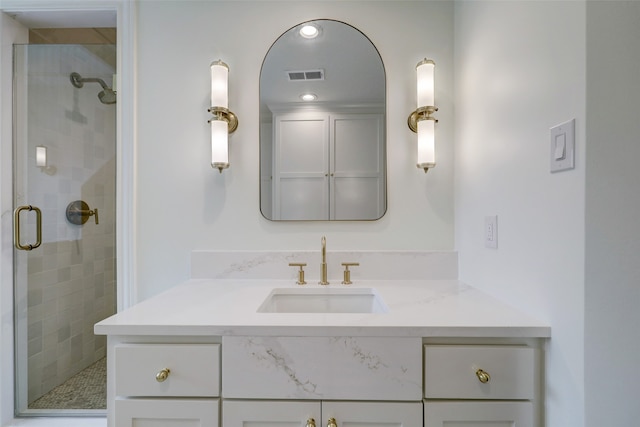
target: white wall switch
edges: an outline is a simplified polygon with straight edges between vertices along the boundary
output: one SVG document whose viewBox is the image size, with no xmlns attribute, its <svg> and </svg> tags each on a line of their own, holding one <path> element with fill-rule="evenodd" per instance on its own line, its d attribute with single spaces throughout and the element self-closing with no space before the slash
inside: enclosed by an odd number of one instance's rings
<svg viewBox="0 0 640 427">
<path fill-rule="evenodd" d="M 486 216 L 484 224 L 484 235 L 485 247 L 495 249 L 497 249 L 497 240 L 498 236 L 497 231 L 498 233 L 497 226 L 497 216 Z"/>
<path fill-rule="evenodd" d="M 558 125 L 550 129 L 550 172 L 558 172 L 575 168 L 575 118 L 569 121 Z"/>
</svg>

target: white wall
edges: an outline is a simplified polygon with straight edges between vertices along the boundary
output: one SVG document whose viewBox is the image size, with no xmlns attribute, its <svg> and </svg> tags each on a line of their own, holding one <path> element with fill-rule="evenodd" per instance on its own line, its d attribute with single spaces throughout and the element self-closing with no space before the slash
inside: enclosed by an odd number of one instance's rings
<svg viewBox="0 0 640 427">
<path fill-rule="evenodd" d="M 301 2 L 141 1 L 137 13 L 137 142 L 136 165 L 137 198 L 136 235 L 137 299 L 141 300 L 189 278 L 189 253 L 195 249 L 281 249 L 320 250 L 320 236 L 327 235 L 328 249 L 444 250 L 453 249 L 453 115 L 452 107 L 453 69 L 453 2 L 377 2 L 307 1 Z M 324 222 L 276 223 L 265 220 L 259 212 L 258 140 L 259 136 L 258 85 L 261 63 L 272 42 L 282 33 L 298 23 L 315 18 L 340 19 L 356 27 L 369 37 L 379 50 L 386 68 L 387 80 L 388 212 L 380 221 L 331 223 Z M 437 63 L 438 141 L 438 166 L 426 175 L 415 166 L 416 136 L 406 126 L 407 115 L 415 108 L 415 64 L 425 57 L 433 58 Z M 209 63 L 222 58 L 230 67 L 230 109 L 239 116 L 240 127 L 231 137 L 230 169 L 220 174 L 209 166 L 208 127 Z"/>
<path fill-rule="evenodd" d="M 640 3 L 635 1 L 623 2 L 605 2 L 587 2 L 587 121 L 586 230 L 585 351 L 586 423 L 588 427 L 638 425 L 640 410 L 638 399 L 640 338 L 640 226 L 638 222 L 640 209 L 640 169 L 637 164 L 640 157 L 640 121 L 638 117 L 638 100 L 640 96 Z"/>
<path fill-rule="evenodd" d="M 546 354 L 546 418 L 548 427 L 584 426 L 584 276 L 585 110 L 585 2 L 517 2 L 461 1 L 455 5 L 456 169 L 455 226 L 460 265 L 460 279 L 532 314 L 551 325 L 553 335 Z M 576 170 L 553 174 L 549 173 L 549 128 L 572 118 L 576 118 Z M 498 215 L 498 250 L 484 248 L 483 227 L 485 215 Z"/>
</svg>

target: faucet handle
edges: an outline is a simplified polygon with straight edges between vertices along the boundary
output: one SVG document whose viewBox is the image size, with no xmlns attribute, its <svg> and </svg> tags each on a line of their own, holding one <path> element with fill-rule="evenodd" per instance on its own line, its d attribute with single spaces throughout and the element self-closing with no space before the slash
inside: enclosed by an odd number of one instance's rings
<svg viewBox="0 0 640 427">
<path fill-rule="evenodd" d="M 289 263 L 289 266 L 298 267 L 299 267 L 298 274 L 298 280 L 295 282 L 299 285 L 303 285 L 307 283 L 305 280 L 305 276 L 304 267 L 308 264 L 304 263 Z"/>
<path fill-rule="evenodd" d="M 346 267 L 343 273 L 344 273 L 344 277 L 342 283 L 343 284 L 348 285 L 352 284 L 350 277 L 351 270 L 350 272 L 349 267 L 352 266 L 359 266 L 359 263 L 350 263 L 346 262 L 348 263 L 342 263 L 342 266 Z"/>
</svg>

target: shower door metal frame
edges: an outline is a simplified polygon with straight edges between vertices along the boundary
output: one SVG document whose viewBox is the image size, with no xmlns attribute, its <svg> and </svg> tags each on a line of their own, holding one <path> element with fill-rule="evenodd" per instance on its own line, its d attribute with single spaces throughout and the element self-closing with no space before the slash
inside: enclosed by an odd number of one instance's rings
<svg viewBox="0 0 640 427">
<path fill-rule="evenodd" d="M 28 93 L 27 61 L 18 65 L 19 60 L 14 47 L 13 97 L 12 101 L 14 114 L 12 134 L 13 166 L 13 202 L 16 207 L 13 213 L 13 237 L 14 249 L 13 253 L 14 333 L 14 411 L 17 416 L 97 416 L 106 415 L 106 409 L 29 409 L 29 382 L 28 378 L 29 358 L 28 290 L 26 285 L 28 272 L 27 259 L 34 250 L 42 250 L 42 209 L 27 203 L 28 171 L 29 150 L 28 143 L 28 102 L 22 102 L 18 92 Z M 32 211 L 35 216 L 35 242 L 24 244 L 22 235 L 28 224 L 21 223 L 27 215 L 32 215 Z M 117 247 L 118 235 L 116 231 L 114 247 Z M 120 159 L 115 149 L 116 165 Z M 115 176 L 117 180 L 118 171 L 116 166 Z M 116 125 L 119 115 L 115 113 Z M 116 196 L 116 208 L 119 201 Z M 22 67 L 19 73 L 18 67 Z M 116 225 L 118 219 L 116 214 Z M 118 261 L 116 256 L 116 266 Z"/>
<path fill-rule="evenodd" d="M 14 220 L 13 227 L 14 231 L 13 278 L 14 308 L 14 388 L 15 392 L 14 403 L 16 414 L 25 414 L 28 398 L 28 339 L 22 341 L 19 337 L 28 337 L 27 311 L 28 307 L 26 286 L 20 286 L 20 278 L 27 275 L 27 253 L 18 249 L 17 243 L 16 219 L 18 208 L 14 210 Z M 13 92 L 12 152 L 13 163 L 12 178 L 12 188 L 13 192 L 12 199 L 14 206 L 25 205 L 23 184 L 27 181 L 25 169 L 18 166 L 26 163 L 26 144 L 20 145 L 19 136 L 27 133 L 25 117 L 29 114 L 25 102 L 21 104 L 18 89 L 27 94 L 27 80 L 25 72 L 18 72 L 18 69 L 26 71 L 26 63 L 19 64 L 15 47 L 13 53 Z M 23 384 L 18 380 L 21 376 L 27 379 Z M 23 176 L 18 175 L 22 172 Z"/>
</svg>

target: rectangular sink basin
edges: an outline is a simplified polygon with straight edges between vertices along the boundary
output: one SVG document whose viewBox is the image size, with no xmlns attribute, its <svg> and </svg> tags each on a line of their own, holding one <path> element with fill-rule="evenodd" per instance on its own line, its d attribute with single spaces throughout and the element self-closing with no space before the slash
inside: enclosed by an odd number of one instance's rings
<svg viewBox="0 0 640 427">
<path fill-rule="evenodd" d="M 374 288 L 274 288 L 257 310 L 260 313 L 386 313 L 388 308 Z"/>
</svg>

